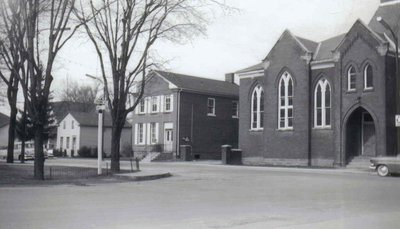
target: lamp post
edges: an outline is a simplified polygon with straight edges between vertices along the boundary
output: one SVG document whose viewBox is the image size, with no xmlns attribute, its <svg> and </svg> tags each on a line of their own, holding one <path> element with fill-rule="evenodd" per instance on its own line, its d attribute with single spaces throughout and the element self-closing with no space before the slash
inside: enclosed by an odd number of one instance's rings
<svg viewBox="0 0 400 229">
<path fill-rule="evenodd" d="M 376 19 L 385 29 L 389 30 L 394 40 L 395 44 L 395 62 L 396 74 L 395 72 L 396 87 L 395 91 L 396 91 L 395 95 L 396 107 L 396 116 L 395 118 L 397 119 L 400 113 L 400 88 L 399 81 L 400 83 L 399 76 L 399 59 L 398 42 L 398 38 L 392 29 L 386 21 L 381 17 L 377 17 Z M 399 150 L 400 152 L 400 139 L 399 141 L 400 135 L 400 129 L 397 125 L 396 147 L 397 145 L 397 155 L 400 155 Z"/>
<path fill-rule="evenodd" d="M 104 126 L 105 98 L 105 88 L 103 84 L 103 98 L 99 100 L 96 104 L 96 109 L 98 112 L 98 148 L 98 175 L 102 174 L 102 163 L 103 157 L 102 159 L 102 154 L 104 147 Z M 85 74 L 85 76 L 86 76 L 93 79 L 98 80 L 102 83 L 103 83 L 100 79 L 94 76 L 89 74 Z"/>
</svg>

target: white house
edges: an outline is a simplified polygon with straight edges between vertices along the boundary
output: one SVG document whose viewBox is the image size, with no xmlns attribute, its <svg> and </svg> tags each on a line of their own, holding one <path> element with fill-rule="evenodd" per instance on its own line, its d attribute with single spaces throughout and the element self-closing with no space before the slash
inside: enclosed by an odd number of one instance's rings
<svg viewBox="0 0 400 229">
<path fill-rule="evenodd" d="M 57 136 L 56 149 L 63 151 L 66 150 L 68 156 L 72 156 L 72 151 L 76 157 L 78 155 L 78 151 L 81 147 L 85 146 L 89 148 L 93 148 L 97 147 L 98 131 L 98 115 L 95 111 L 89 112 L 81 112 L 71 111 L 58 123 L 57 132 Z M 106 113 L 104 123 L 104 151 L 108 157 L 111 153 L 111 135 L 112 125 L 110 113 Z M 126 123 L 121 135 L 120 152 L 123 153 L 128 149 L 129 153 L 132 146 L 132 139 L 131 124 Z"/>
<path fill-rule="evenodd" d="M 8 138 L 9 120 L 9 116 L 6 115 L 2 113 L 0 113 L 0 148 L 7 147 L 8 143 Z"/>
</svg>

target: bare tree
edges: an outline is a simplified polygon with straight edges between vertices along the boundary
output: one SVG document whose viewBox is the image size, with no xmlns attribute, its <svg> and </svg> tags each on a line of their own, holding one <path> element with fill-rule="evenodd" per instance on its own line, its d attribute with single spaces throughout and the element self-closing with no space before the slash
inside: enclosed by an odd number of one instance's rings
<svg viewBox="0 0 400 229">
<path fill-rule="evenodd" d="M 22 22 L 21 7 L 18 2 L 10 0 L 0 2 L 0 60 L 1 65 L 0 72 L 0 78 L 5 83 L 7 90 L 7 97 L 10 108 L 10 118 L 8 136 L 7 163 L 14 163 L 14 147 L 16 123 L 16 117 L 18 112 L 17 107 L 17 101 L 19 81 L 21 72 L 25 70 L 24 59 L 19 48 L 24 43 L 25 29 L 24 23 Z"/>
<path fill-rule="evenodd" d="M 76 82 L 68 82 L 67 87 L 63 89 L 60 95 L 62 101 L 77 102 L 87 104 L 94 104 L 98 94 L 100 85 L 98 83 L 94 86 L 84 85 L 80 85 Z"/>
<path fill-rule="evenodd" d="M 43 148 L 45 127 L 48 121 L 47 109 L 49 101 L 50 89 L 53 78 L 52 72 L 54 63 L 57 55 L 60 50 L 78 29 L 79 24 L 72 29 L 68 29 L 71 25 L 71 16 L 75 4 L 75 0 L 13 0 L 19 4 L 20 10 L 20 14 L 26 30 L 24 41 L 19 47 L 25 60 L 26 70 L 18 76 L 26 103 L 27 115 L 32 123 L 35 131 L 35 135 L 34 139 L 35 143 L 34 179 L 44 179 L 44 159 Z"/>
<path fill-rule="evenodd" d="M 181 41 L 194 35 L 204 32 L 206 23 L 204 11 L 211 4 L 219 4 L 212 0 L 110 0 L 90 1 L 88 6 L 81 2 L 81 9 L 78 14 L 87 34 L 92 42 L 99 58 L 105 90 L 105 99 L 112 116 L 111 163 L 111 170 L 117 173 L 120 169 L 119 156 L 121 132 L 126 120 L 128 113 L 134 110 L 143 95 L 147 70 L 156 63 L 151 59 L 151 48 L 158 39 L 168 39 L 174 41 Z M 140 81 L 136 95 L 135 102 L 129 103 L 130 99 L 133 94 L 134 85 Z"/>
</svg>

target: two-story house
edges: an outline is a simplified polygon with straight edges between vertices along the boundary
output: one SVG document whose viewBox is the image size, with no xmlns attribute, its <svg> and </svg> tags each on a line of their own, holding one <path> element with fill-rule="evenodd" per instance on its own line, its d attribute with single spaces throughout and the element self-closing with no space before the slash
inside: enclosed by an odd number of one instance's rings
<svg viewBox="0 0 400 229">
<path fill-rule="evenodd" d="M 61 119 L 57 128 L 57 132 L 56 149 L 63 151 L 66 151 L 68 156 L 72 156 L 72 151 L 76 157 L 79 149 L 84 146 L 93 149 L 97 147 L 98 139 L 98 116 L 97 111 L 93 110 L 89 112 L 70 111 Z M 111 155 L 111 144 L 112 122 L 110 113 L 106 112 L 104 118 L 104 146 L 103 150 L 107 157 Z M 128 154 L 124 156 L 129 156 L 132 145 L 131 143 L 132 137 L 131 126 L 127 121 L 122 132 L 120 146 L 121 146 L 120 153 Z M 122 152 L 127 151 L 129 152 Z"/>
<path fill-rule="evenodd" d="M 348 32 L 320 42 L 316 42 L 299 37 L 286 30 L 262 62 L 253 66 L 236 72 L 240 79 L 240 103 L 239 146 L 243 151 L 243 164 L 272 165 L 318 166 L 346 166 L 353 158 L 396 155 L 396 131 L 395 122 L 396 106 L 395 99 L 398 95 L 396 85 L 396 68 L 395 59 L 396 53 L 395 39 L 387 28 L 377 21 L 377 17 L 382 17 L 399 37 L 400 1 L 390 1 L 384 0 L 368 25 L 357 19 Z"/>
<path fill-rule="evenodd" d="M 138 153 L 147 153 L 152 152 L 163 153 L 164 158 L 180 158 L 180 145 L 191 145 L 194 159 L 216 159 L 221 158 L 221 145 L 229 144 L 237 147 L 238 137 L 238 86 L 234 82 L 233 74 L 227 75 L 225 81 L 215 80 L 161 71 L 151 71 L 147 77 L 144 95 L 140 103 L 136 108 L 132 117 L 133 139 L 133 152 Z"/>
</svg>

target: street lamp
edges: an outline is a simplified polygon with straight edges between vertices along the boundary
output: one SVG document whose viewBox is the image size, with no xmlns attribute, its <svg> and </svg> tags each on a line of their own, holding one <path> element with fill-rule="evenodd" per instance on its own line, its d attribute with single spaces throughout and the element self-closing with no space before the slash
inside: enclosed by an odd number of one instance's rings
<svg viewBox="0 0 400 229">
<path fill-rule="evenodd" d="M 96 111 L 97 109 L 99 115 L 98 116 L 98 175 L 102 175 L 102 155 L 104 143 L 104 133 L 103 128 L 104 124 L 105 98 L 105 87 L 103 84 L 104 89 L 103 96 L 104 97 L 97 102 L 96 103 Z M 103 83 L 100 79 L 94 76 L 89 74 L 85 74 L 87 77 L 98 80 Z"/>
<path fill-rule="evenodd" d="M 396 104 L 396 121 L 398 120 L 400 113 L 400 88 L 399 81 L 400 83 L 399 76 L 399 59 L 398 42 L 398 38 L 392 29 L 389 25 L 383 18 L 379 16 L 376 19 L 380 24 L 384 26 L 385 29 L 389 30 L 394 40 L 395 44 L 395 58 L 396 64 L 395 62 L 396 72 L 396 76 L 395 74 L 396 80 L 396 94 L 395 98 Z M 396 143 L 397 149 L 397 155 L 400 155 L 399 153 L 400 149 L 400 139 L 399 141 L 400 135 L 400 130 L 399 126 L 396 125 L 397 129 Z"/>
</svg>

